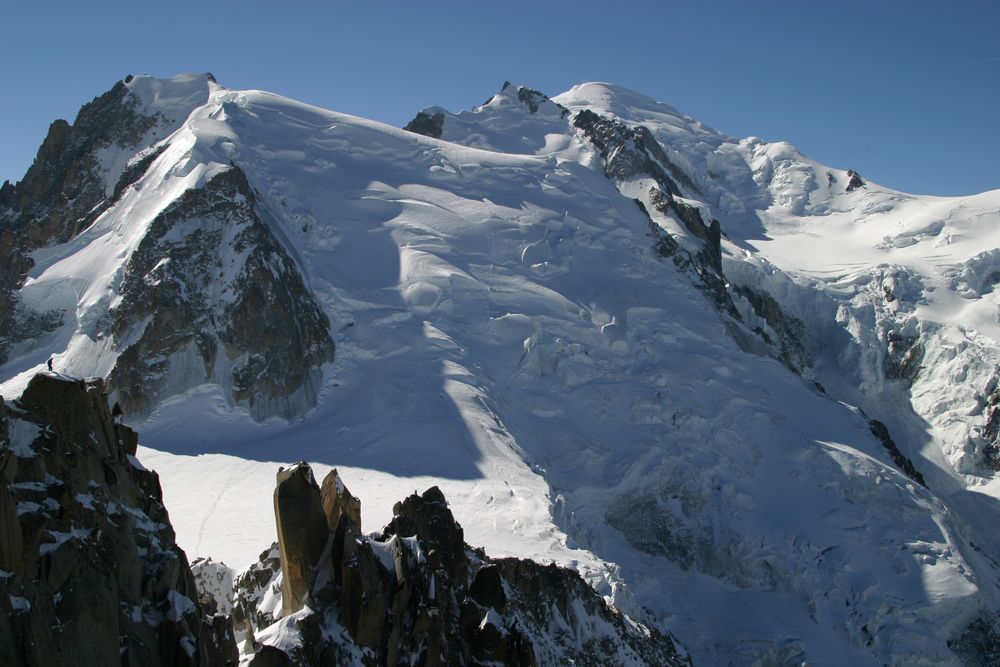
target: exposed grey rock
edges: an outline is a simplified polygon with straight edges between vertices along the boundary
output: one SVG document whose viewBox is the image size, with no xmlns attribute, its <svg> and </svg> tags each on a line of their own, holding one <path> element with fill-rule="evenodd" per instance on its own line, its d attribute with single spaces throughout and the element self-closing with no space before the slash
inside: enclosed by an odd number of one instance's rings
<svg viewBox="0 0 1000 667">
<path fill-rule="evenodd" d="M 14 501 L 20 545 L 13 562 L 4 562 L 5 576 L 0 577 L 0 599 L 6 620 L 0 622 L 0 654 L 12 664 L 45 665 L 197 665 L 203 667 L 235 665 L 238 656 L 228 616 L 205 617 L 198 604 L 194 581 L 183 551 L 176 546 L 156 474 L 143 468 L 124 448 L 121 435 L 134 431 L 112 423 L 103 382 L 99 379 L 79 379 L 48 373 L 34 376 L 19 401 L 2 415 L 0 505 Z M 8 546 L 17 546 L 17 537 L 8 542 L 10 514 L 0 509 L 0 530 L 5 533 L 0 558 L 9 560 Z M 17 430 L 7 429 L 16 420 Z"/>
<path fill-rule="evenodd" d="M 771 336 L 764 329 L 754 328 L 755 332 L 767 343 L 778 347 L 780 359 L 784 365 L 797 374 L 801 374 L 804 369 L 812 365 L 812 360 L 805 343 L 806 328 L 802 321 L 784 312 L 776 300 L 768 293 L 755 290 L 748 286 L 736 286 L 735 291 L 746 299 L 751 306 L 755 314 L 764 320 L 772 332 L 777 336 L 777 340 L 772 340 Z"/>
<path fill-rule="evenodd" d="M 983 462 L 991 469 L 1000 471 L 1000 387 L 995 377 L 991 384 L 993 389 L 988 389 L 984 414 L 985 415 L 981 435 L 985 443 L 983 450 Z"/>
<path fill-rule="evenodd" d="M 865 187 L 865 183 L 857 172 L 853 170 L 848 170 L 847 174 L 849 179 L 846 189 L 847 192 L 851 192 L 859 188 Z"/>
<path fill-rule="evenodd" d="M 889 331 L 886 335 L 886 344 L 887 354 L 884 359 L 884 376 L 889 379 L 902 380 L 909 384 L 914 381 L 921 368 L 925 352 L 918 336 L 907 335 L 894 331 Z"/>
<path fill-rule="evenodd" d="M 315 404 L 322 364 L 333 360 L 334 348 L 327 318 L 306 287 L 294 262 L 258 213 L 256 198 L 242 171 L 234 165 L 199 188 L 188 191 L 156 217 L 127 264 L 121 286 L 121 302 L 109 313 L 108 332 L 125 345 L 108 379 L 126 413 L 142 413 L 170 394 L 213 380 L 227 389 L 233 402 L 246 405 L 257 420 L 274 414 L 290 419 Z"/>
<path fill-rule="evenodd" d="M 898 447 L 891 437 L 885 424 L 877 420 L 872 419 L 868 419 L 869 428 L 872 433 L 889 454 L 895 465 L 909 477 L 921 485 L 926 487 L 925 481 L 922 475 L 915 467 L 911 460 L 901 453 Z"/>
<path fill-rule="evenodd" d="M 199 604 L 207 615 L 212 616 L 218 614 L 231 615 L 233 606 L 232 596 L 233 586 L 233 570 L 223 563 L 217 562 L 210 558 L 196 558 L 191 564 L 192 573 L 197 588 Z"/>
<path fill-rule="evenodd" d="M 543 104 L 548 103 L 554 104 L 561 110 L 562 116 L 568 115 L 569 111 L 561 105 L 554 103 L 549 97 L 537 90 L 524 86 L 518 86 L 517 91 L 518 100 L 527 107 L 530 113 L 537 113 Z M 505 82 L 504 90 L 510 85 L 509 82 Z"/>
<path fill-rule="evenodd" d="M 969 667 L 991 667 L 1000 664 L 1000 623 L 996 617 L 988 614 L 984 614 L 976 619 L 962 630 L 959 634 L 948 642 L 948 646 L 962 659 L 963 663 Z"/>
<path fill-rule="evenodd" d="M 261 553 L 258 559 L 234 581 L 234 593 L 233 624 L 236 629 L 242 631 L 247 637 L 252 648 L 254 644 L 254 630 L 268 627 L 277 619 L 272 610 L 263 607 L 262 602 L 266 596 L 281 596 L 280 581 L 281 577 L 280 551 L 276 541 L 270 548 Z"/>
<path fill-rule="evenodd" d="M 443 132 L 444 114 L 440 112 L 430 113 L 421 111 L 402 129 L 434 138 L 440 138 Z"/>
<path fill-rule="evenodd" d="M 72 125 L 61 119 L 52 123 L 33 163 L 21 181 L 14 185 L 5 182 L 0 191 L 0 336 L 0 363 L 5 359 L 11 344 L 52 330 L 62 322 L 57 314 L 39 317 L 31 314 L 18 314 L 16 293 L 33 263 L 29 254 L 36 248 L 69 240 L 85 229 L 114 202 L 127 185 L 139 178 L 150 163 L 135 164 L 119 177 L 119 185 L 110 197 L 97 152 L 110 147 L 132 152 L 140 150 L 145 135 L 162 119 L 141 112 L 139 99 L 129 91 L 124 82 L 118 82 L 112 89 L 83 106 Z"/>
<path fill-rule="evenodd" d="M 690 269 L 696 277 L 696 283 L 718 308 L 738 322 L 740 317 L 728 293 L 721 262 L 721 227 L 717 219 L 706 223 L 698 209 L 679 200 L 682 193 L 678 181 L 694 193 L 700 192 L 691 178 L 671 161 L 666 152 L 648 129 L 643 126 L 633 128 L 618 120 L 604 117 L 585 108 L 576 114 L 572 123 L 597 147 L 604 162 L 605 175 L 617 182 L 626 181 L 640 175 L 653 179 L 658 185 L 649 191 L 649 201 L 658 212 L 675 216 L 693 236 L 703 242 L 703 248 L 693 258 L 687 251 L 681 251 L 676 241 L 660 229 L 650 216 L 650 227 L 655 252 L 662 257 L 671 257 L 676 265 L 683 269 Z M 642 209 L 649 218 L 649 212 L 642 205 Z"/>
<path fill-rule="evenodd" d="M 619 120 L 604 117 L 585 108 L 576 114 L 573 121 L 574 126 L 580 129 L 598 149 L 604 162 L 605 173 L 614 180 L 623 181 L 641 174 L 648 175 L 656 179 L 661 189 L 671 195 L 680 195 L 681 191 L 663 166 L 657 164 L 647 151 L 645 142 L 653 136 L 649 134 L 638 135 L 637 132 Z M 663 153 L 661 146 L 658 153 Z"/>
<path fill-rule="evenodd" d="M 137 148 L 144 135 L 159 121 L 158 117 L 140 113 L 138 98 L 131 94 L 124 82 L 118 82 L 112 89 L 82 107 L 72 125 L 61 119 L 52 123 L 33 163 L 23 179 L 0 196 L 0 227 L 16 229 L 29 246 L 35 247 L 51 242 L 63 242 L 72 238 L 99 214 L 102 202 L 107 201 L 106 186 L 95 152 L 111 144 L 124 149 Z"/>
<path fill-rule="evenodd" d="M 649 234 L 653 241 L 653 250 L 660 258 L 666 258 L 674 256 L 680 249 L 678 242 L 668 233 L 653 221 L 644 203 L 638 199 L 633 199 L 639 208 L 648 219 Z"/>
<path fill-rule="evenodd" d="M 710 224 L 706 225 L 698 209 L 677 200 L 670 194 L 655 188 L 649 194 L 651 204 L 662 213 L 673 212 L 693 235 L 705 242 L 705 248 L 699 255 L 699 259 L 721 277 L 722 270 L 721 263 L 721 228 L 717 220 L 712 220 Z"/>
</svg>

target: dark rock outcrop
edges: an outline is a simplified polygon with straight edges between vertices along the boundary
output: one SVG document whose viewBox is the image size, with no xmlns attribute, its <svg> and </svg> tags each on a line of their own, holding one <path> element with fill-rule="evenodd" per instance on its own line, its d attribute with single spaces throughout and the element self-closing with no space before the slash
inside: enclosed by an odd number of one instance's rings
<svg viewBox="0 0 1000 667">
<path fill-rule="evenodd" d="M 293 483 L 298 491 L 289 507 L 276 495 L 278 517 L 301 508 L 300 496 L 322 497 L 327 519 L 315 544 L 326 543 L 311 571 L 338 570 L 333 577 L 315 577 L 310 607 L 279 619 L 265 608 L 277 588 L 286 586 L 276 575 L 276 547 L 271 550 L 237 582 L 237 612 L 233 615 L 248 637 L 253 665 L 493 665 L 526 666 L 557 664 L 598 665 L 628 663 L 666 666 L 689 664 L 678 653 L 670 637 L 628 619 L 608 605 L 574 571 L 514 558 L 493 560 L 465 544 L 463 530 L 455 520 L 441 491 L 436 486 L 395 504 L 393 518 L 378 537 L 359 536 L 359 507 L 334 471 L 324 481 L 322 494 L 305 464 L 299 464 L 279 478 L 279 486 Z M 282 647 L 267 642 L 280 624 Z M 316 500 L 309 500 L 307 514 L 314 514 Z M 280 554 L 282 564 L 292 555 Z M 296 634 L 302 641 L 286 641 Z M 305 556 L 305 547 L 295 557 Z"/>
<path fill-rule="evenodd" d="M 403 127 L 404 130 L 431 137 L 440 139 L 444 132 L 446 113 L 436 106 L 419 112 L 408 124 Z M 524 86 L 518 86 L 510 92 L 516 95 L 517 101 L 524 106 L 528 114 L 535 114 L 546 105 L 558 110 L 559 114 L 564 118 L 569 115 L 569 110 L 553 101 L 540 91 Z M 501 96 L 514 86 L 509 81 L 505 81 L 501 89 Z M 484 107 L 497 99 L 499 95 L 494 95 L 484 102 Z"/>
<path fill-rule="evenodd" d="M 985 415 L 981 435 L 984 441 L 983 454 L 983 463 L 992 470 L 1000 471 L 1000 386 L 994 377 L 991 390 L 987 390 L 988 395 L 984 409 Z"/>
<path fill-rule="evenodd" d="M 866 184 L 857 172 L 853 170 L 848 170 L 847 175 L 849 180 L 846 189 L 847 192 L 851 192 L 857 189 L 864 187 Z"/>
<path fill-rule="evenodd" d="M 237 653 L 228 616 L 205 617 L 197 602 L 197 592 L 184 552 L 176 546 L 156 474 L 143 468 L 129 451 L 135 432 L 112 421 L 102 380 L 82 380 L 49 373 L 34 376 L 19 401 L 3 411 L 0 452 L 0 545 L 0 653 L 7 664 L 41 665 L 210 666 L 236 665 Z"/>
<path fill-rule="evenodd" d="M 440 138 L 443 132 L 444 114 L 440 112 L 429 113 L 425 111 L 421 111 L 402 129 L 415 133 L 435 138 Z"/>
<path fill-rule="evenodd" d="M 98 152 L 109 148 L 134 152 L 140 149 L 144 138 L 161 120 L 158 116 L 142 114 L 139 99 L 131 93 L 124 82 L 118 82 L 112 89 L 83 106 L 72 125 L 61 119 L 52 123 L 33 163 L 22 180 L 15 185 L 5 182 L 0 189 L 0 337 L 0 362 L 4 361 L 11 345 L 55 328 L 62 319 L 55 313 L 40 317 L 36 314 L 18 313 L 16 291 L 23 283 L 28 270 L 34 265 L 29 254 L 38 247 L 67 241 L 86 228 L 117 199 L 126 186 L 138 179 L 149 165 L 149 161 L 134 165 L 118 178 L 119 186 L 110 194 Z"/>
<path fill-rule="evenodd" d="M 82 107 L 72 125 L 61 119 L 52 123 L 32 165 L 17 186 L 5 188 L 0 196 L 0 227 L 16 229 L 29 246 L 36 247 L 51 242 L 63 242 L 73 237 L 100 213 L 108 201 L 107 186 L 98 161 L 97 150 L 112 145 L 122 148 L 137 148 L 144 135 L 157 124 L 159 118 L 141 113 L 139 99 L 131 94 L 124 82 L 118 82 L 112 89 Z"/>
<path fill-rule="evenodd" d="M 554 103 L 559 110 L 560 108 L 563 118 L 569 114 L 569 110 L 562 106 L 553 102 L 548 96 L 537 90 L 524 86 L 517 86 L 517 99 L 528 109 L 531 114 L 536 114 L 544 103 Z M 503 89 L 504 90 L 512 84 L 505 82 Z"/>
<path fill-rule="evenodd" d="M 699 210 L 678 200 L 668 193 L 654 187 L 649 193 L 649 200 L 656 210 L 665 214 L 672 212 L 694 236 L 702 240 L 706 245 L 698 256 L 700 263 L 708 267 L 715 273 L 721 276 L 722 271 L 721 260 L 721 228 L 719 222 L 713 219 L 710 223 L 706 225 Z"/>
<path fill-rule="evenodd" d="M 926 487 L 925 481 L 922 475 L 915 467 L 911 460 L 902 453 L 891 437 L 887 427 L 882 422 L 872 419 L 868 419 L 869 428 L 872 434 L 889 454 L 894 464 L 905 474 L 919 484 Z"/>
<path fill-rule="evenodd" d="M 956 636 L 948 641 L 948 645 L 961 659 L 964 665 L 968 667 L 991 667 L 1000 664 L 1000 620 L 989 614 L 983 614 L 975 619 Z"/>
<path fill-rule="evenodd" d="M 670 257 L 679 268 L 692 270 L 696 277 L 696 284 L 718 308 L 738 322 L 740 317 L 727 290 L 727 284 L 722 272 L 721 247 L 721 226 L 717 220 L 705 221 L 698 208 L 682 202 L 683 193 L 678 182 L 693 193 L 699 193 L 699 189 L 690 177 L 672 161 L 649 129 L 644 126 L 631 127 L 616 119 L 607 118 L 584 108 L 575 115 L 573 123 L 597 148 L 604 163 L 605 175 L 618 184 L 640 175 L 653 179 L 656 184 L 648 193 L 650 203 L 659 213 L 675 217 L 693 237 L 702 241 L 702 249 L 692 254 L 682 250 L 676 242 L 654 222 L 645 206 L 641 207 L 649 219 L 654 250 L 659 256 Z"/>
<path fill-rule="evenodd" d="M 911 385 L 920 371 L 924 356 L 924 348 L 918 336 L 908 335 L 894 331 L 889 331 L 886 335 L 886 349 L 887 353 L 884 359 L 884 374 L 887 379 L 901 380 Z"/>
<path fill-rule="evenodd" d="M 281 614 L 280 605 L 266 605 L 265 600 L 281 600 L 281 580 L 282 576 L 280 553 L 277 541 L 272 546 L 260 554 L 259 558 L 234 581 L 233 589 L 234 593 L 232 618 L 234 626 L 243 630 L 251 650 L 255 644 L 254 628 L 263 629 L 273 624 Z"/>
<path fill-rule="evenodd" d="M 648 131 L 644 132 L 638 131 L 618 120 L 602 116 L 585 108 L 577 113 L 573 121 L 574 126 L 581 130 L 598 149 L 604 162 L 604 170 L 606 175 L 616 181 L 624 181 L 638 175 L 647 175 L 655 178 L 663 191 L 672 196 L 683 194 L 669 174 L 666 166 L 658 164 L 647 148 L 648 141 L 657 145 L 653 151 L 658 155 L 666 156 L 665 152 Z"/>
<path fill-rule="evenodd" d="M 199 604 L 205 613 L 212 616 L 218 614 L 231 615 L 232 611 L 233 570 L 223 563 L 214 561 L 211 557 L 195 558 L 191 565 L 192 573 L 197 587 Z"/>
<path fill-rule="evenodd" d="M 798 375 L 813 362 L 804 341 L 806 333 L 805 325 L 802 321 L 784 312 L 776 300 L 766 292 L 755 290 L 748 286 L 736 286 L 735 291 L 746 299 L 756 315 L 764 320 L 778 340 L 773 340 L 772 336 L 762 329 L 758 328 L 753 329 L 765 342 L 778 348 L 779 357 L 783 364 Z"/>
<path fill-rule="evenodd" d="M 256 197 L 242 170 L 233 165 L 200 188 L 189 190 L 153 220 L 145 237 L 127 262 L 121 288 L 121 302 L 110 312 L 107 327 L 117 341 L 128 341 L 108 379 L 126 413 L 141 413 L 170 394 L 212 380 L 229 390 L 232 401 L 246 405 L 257 420 L 274 414 L 291 419 L 315 404 L 321 365 L 334 359 L 334 344 L 329 331 L 329 321 L 307 289 L 293 260 L 258 213 Z"/>
</svg>

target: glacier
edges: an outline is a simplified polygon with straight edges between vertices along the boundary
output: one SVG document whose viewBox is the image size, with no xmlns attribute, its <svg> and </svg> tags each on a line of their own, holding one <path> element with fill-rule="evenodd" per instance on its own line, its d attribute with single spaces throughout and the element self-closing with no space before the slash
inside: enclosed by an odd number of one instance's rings
<svg viewBox="0 0 1000 667">
<path fill-rule="evenodd" d="M 698 664 L 963 664 L 968 627 L 992 623 L 998 609 L 1000 492 L 987 428 L 1000 375 L 996 282 L 1000 282 L 1000 191 L 955 198 L 907 195 L 809 159 L 789 144 L 730 138 L 660 102 L 610 84 L 588 82 L 552 98 L 513 83 L 470 111 L 424 110 L 431 136 L 319 108 L 262 91 L 227 89 L 205 74 L 169 80 L 138 76 L 125 83 L 141 113 L 159 120 L 135 143 L 102 147 L 97 161 L 109 197 L 129 164 L 145 168 L 90 225 L 71 239 L 38 247 L 17 299 L 25 312 L 62 312 L 60 326 L 15 344 L 0 372 L 0 395 L 16 397 L 51 354 L 61 373 L 107 377 L 151 323 L 139 316 L 117 335 L 107 325 L 123 302 L 123 284 L 156 286 L 165 273 L 159 261 L 130 275 L 129 264 L 159 218 L 178 200 L 239 169 L 253 195 L 252 213 L 286 259 L 265 262 L 279 285 L 293 268 L 304 295 L 325 317 L 337 352 L 313 355 L 308 382 L 269 403 L 250 404 L 234 385 L 232 369 L 245 357 L 198 356 L 197 345 L 171 348 L 156 362 L 166 369 L 153 401 L 125 417 L 144 437 L 138 458 L 158 474 L 183 549 L 242 570 L 274 539 L 270 490 L 277 465 L 304 459 L 322 476 L 335 466 L 366 505 L 365 531 L 385 526 L 400 493 L 439 485 L 469 540 L 494 556 L 514 556 L 570 566 L 622 610 L 674 634 Z M 245 282 L 230 272 L 211 291 L 205 317 L 220 321 Z M 620 134 L 602 149 L 578 120 L 586 111 Z M 223 267 L 244 265 L 239 242 L 212 249 Z M 203 214 L 171 230 L 178 244 L 209 225 Z M 176 275 L 182 298 L 195 299 L 190 276 Z M 275 350 L 294 337 L 277 332 L 265 345 Z M 880 423 L 896 453 L 875 434 Z"/>
</svg>

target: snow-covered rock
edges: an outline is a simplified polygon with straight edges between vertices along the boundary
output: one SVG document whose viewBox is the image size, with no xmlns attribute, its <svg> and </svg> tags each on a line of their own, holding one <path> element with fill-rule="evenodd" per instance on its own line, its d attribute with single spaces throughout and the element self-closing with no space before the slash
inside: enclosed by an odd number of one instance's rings
<svg viewBox="0 0 1000 667">
<path fill-rule="evenodd" d="M 85 230 L 60 212 L 63 236 L 41 233 L 27 244 L 31 215 L 0 225 L 0 248 L 8 253 L 8 360 L 0 370 L 0 392 L 15 397 L 51 355 L 58 370 L 112 378 L 131 419 L 144 433 L 143 463 L 160 471 L 183 545 L 242 569 L 273 539 L 269 493 L 275 463 L 302 459 L 323 474 L 336 465 L 367 503 L 365 532 L 388 524 L 399 489 L 439 486 L 470 541 L 495 554 L 571 565 L 597 591 L 644 623 L 681 637 L 697 663 L 948 664 L 988 654 L 998 606 L 1000 483 L 995 479 L 1000 419 L 997 292 L 1000 190 L 960 199 L 909 195 L 810 159 L 786 143 L 730 138 L 661 103 L 611 84 L 585 83 L 553 98 L 513 84 L 469 112 L 427 109 L 405 131 L 257 91 L 233 91 L 196 76 L 161 82 L 138 76 L 117 94 L 160 129 L 100 156 Z M 21 198 L 9 186 L 2 202 L 9 220 Z M 55 139 L 44 152 L 49 164 L 66 161 Z M 275 572 L 258 568 L 262 597 Z M 291 637 L 288 620 L 274 636 Z"/>
</svg>

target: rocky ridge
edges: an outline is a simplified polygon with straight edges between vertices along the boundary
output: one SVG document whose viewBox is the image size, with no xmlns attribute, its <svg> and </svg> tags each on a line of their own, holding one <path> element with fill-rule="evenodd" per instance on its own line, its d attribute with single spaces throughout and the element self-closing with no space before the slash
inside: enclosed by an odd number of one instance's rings
<svg viewBox="0 0 1000 667">
<path fill-rule="evenodd" d="M 251 665 L 513 665 L 689 665 L 668 636 L 626 617 L 609 605 L 572 570 L 515 558 L 493 559 L 465 544 L 462 530 L 437 486 L 395 504 L 392 521 L 378 534 L 360 535 L 360 503 L 332 470 L 319 487 L 308 464 L 300 463 L 278 472 L 274 500 L 279 541 L 236 581 L 235 620 Z"/>
<path fill-rule="evenodd" d="M 104 384 L 99 378 L 81 379 L 48 373 L 36 375 L 20 399 L 8 405 L 0 403 L 0 588 L 0 653 L 8 664 L 44 667 L 76 665 L 181 666 L 220 667 L 236 664 L 236 647 L 228 615 L 207 616 L 197 601 L 196 586 L 184 552 L 176 545 L 156 474 L 144 468 L 135 457 L 137 433 L 112 419 Z"/>
<path fill-rule="evenodd" d="M 38 248 L 68 241 L 88 227 L 103 213 L 116 203 L 125 189 L 139 179 L 157 154 L 147 149 L 177 128 L 178 118 L 148 107 L 142 98 L 129 87 L 133 80 L 131 75 L 81 108 L 72 124 L 60 119 L 52 123 L 33 163 L 22 180 L 15 185 L 5 181 L 0 189 L 0 266 L 4 267 L 0 272 L 0 362 L 5 361 L 11 345 L 34 338 L 61 324 L 62 314 L 57 311 L 38 313 L 19 309 L 16 291 L 24 282 L 27 272 L 35 265 L 29 253 Z M 206 74 L 206 86 L 200 100 L 207 99 L 207 82 L 215 80 Z"/>
</svg>

